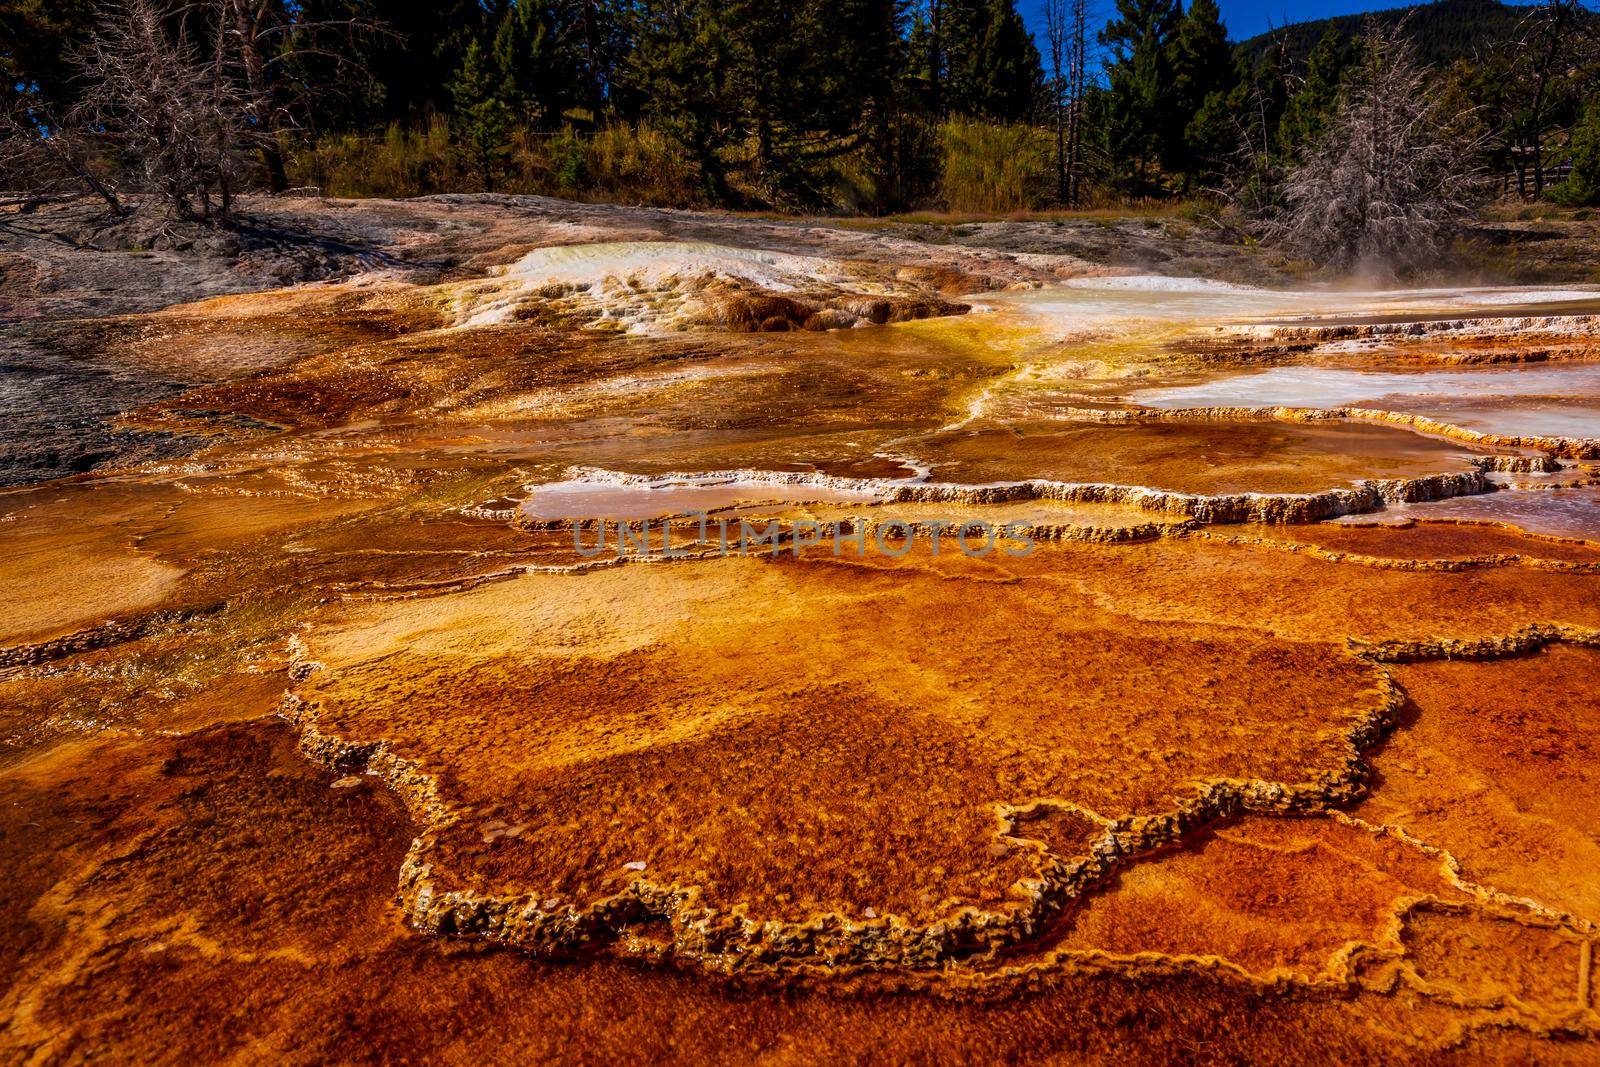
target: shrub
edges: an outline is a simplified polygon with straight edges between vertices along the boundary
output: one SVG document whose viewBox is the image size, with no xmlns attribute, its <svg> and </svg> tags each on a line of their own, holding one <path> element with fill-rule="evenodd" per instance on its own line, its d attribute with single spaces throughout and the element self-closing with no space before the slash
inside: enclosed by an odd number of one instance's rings
<svg viewBox="0 0 1600 1067">
<path fill-rule="evenodd" d="M 316 186 L 330 195 L 346 197 L 406 197 L 438 192 L 456 185 L 458 178 L 449 127 L 443 119 L 436 119 L 423 129 L 408 129 L 393 124 L 379 137 L 350 134 L 328 135 L 291 153 L 289 163 L 290 176 L 298 184 Z"/>
<path fill-rule="evenodd" d="M 569 124 L 549 141 L 549 167 L 557 189 L 568 197 L 575 196 L 586 187 L 587 170 L 584 146 Z"/>
</svg>

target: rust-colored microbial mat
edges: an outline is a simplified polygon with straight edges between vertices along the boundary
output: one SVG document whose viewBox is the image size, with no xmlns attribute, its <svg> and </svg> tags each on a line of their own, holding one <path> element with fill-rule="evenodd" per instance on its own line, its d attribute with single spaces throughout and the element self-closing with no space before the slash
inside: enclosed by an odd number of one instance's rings
<svg viewBox="0 0 1600 1067">
<path fill-rule="evenodd" d="M 1529 403 L 1591 380 L 1592 300 L 1556 291 L 1323 294 L 1120 277 L 1071 256 L 916 243 L 885 233 L 495 199 L 323 209 L 470 261 L 453 279 L 402 270 L 101 320 L 71 319 L 62 293 L 34 309 L 53 337 L 144 375 L 168 360 L 190 388 L 140 396 L 115 417 L 129 447 L 68 478 L 11 477 L 0 504 L 0 1057 L 9 1062 L 1240 1062 L 1594 1062 L 1600 1055 L 1600 514 L 1592 507 L 1600 442 L 1585 402 Z"/>
</svg>

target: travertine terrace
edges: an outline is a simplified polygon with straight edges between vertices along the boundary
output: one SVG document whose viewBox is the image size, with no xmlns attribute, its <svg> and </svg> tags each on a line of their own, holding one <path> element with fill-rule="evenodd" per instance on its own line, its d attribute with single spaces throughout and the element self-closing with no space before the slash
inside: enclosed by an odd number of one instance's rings
<svg viewBox="0 0 1600 1067">
<path fill-rule="evenodd" d="M 0 1047 L 6 1060 L 568 1061 L 1253 1060 L 1592 1062 L 1600 1053 L 1600 769 L 1600 290 L 1480 288 L 1357 291 L 1296 285 L 1228 252 L 1230 281 L 1139 271 L 1010 224 L 941 245 L 902 231 L 496 198 L 442 198 L 400 203 L 280 203 L 362 236 L 330 279 L 277 289 L 243 262 L 224 278 L 168 270 L 156 299 L 108 307 L 72 289 L 97 254 L 7 245 L 7 352 L 58 383 L 29 395 L 30 438 L 9 446 L 0 509 L 0 849 Z M 600 529 L 676 517 L 673 551 L 594 551 Z M 1025 531 L 1009 552 L 934 551 L 934 532 L 977 521 Z M 759 551 L 723 552 L 716 520 L 765 531 Z M 848 531 L 871 550 L 838 550 L 817 529 Z"/>
</svg>

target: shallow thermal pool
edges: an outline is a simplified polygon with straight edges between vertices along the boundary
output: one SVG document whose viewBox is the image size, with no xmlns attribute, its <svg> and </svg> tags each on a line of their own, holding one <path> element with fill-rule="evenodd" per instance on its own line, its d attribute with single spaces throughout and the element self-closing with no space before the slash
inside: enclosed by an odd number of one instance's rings
<svg viewBox="0 0 1600 1067">
<path fill-rule="evenodd" d="M 1158 276 L 1116 276 L 1074 279 L 1036 290 L 996 294 L 975 298 L 981 303 L 1008 306 L 1073 329 L 1127 321 L 1170 323 L 1201 322 L 1253 322 L 1287 324 L 1306 320 L 1320 325 L 1346 321 L 1375 323 L 1417 321 L 1435 317 L 1499 317 L 1538 313 L 1559 307 L 1567 310 L 1600 306 L 1600 291 L 1546 287 L 1366 290 L 1272 290 L 1199 279 Z"/>
<path fill-rule="evenodd" d="M 1196 330 L 1309 323 L 1373 323 L 1595 313 L 1600 306 L 1600 292 L 1542 287 L 1363 291 L 1258 289 L 1200 280 L 1158 277 L 1080 278 L 1038 290 L 995 294 L 990 306 L 1020 315 L 1043 333 L 1068 343 L 1032 355 L 1026 367 L 986 387 L 968 407 L 972 416 L 1003 420 L 1071 415 L 1073 407 L 1114 398 L 1152 407 L 1369 407 L 1422 415 L 1483 432 L 1562 437 L 1600 436 L 1600 366 L 1568 363 L 1530 363 L 1513 366 L 1407 371 L 1291 366 L 1217 374 L 1204 381 L 1139 388 L 1134 381 L 1168 365 Z"/>
<path fill-rule="evenodd" d="M 1360 523 L 1388 521 L 1401 522 L 1411 519 L 1447 519 L 1493 521 L 1511 524 L 1529 532 L 1574 538 L 1600 539 L 1600 487 L 1550 490 L 1511 490 L 1410 504 L 1393 505 L 1378 514 L 1349 516 L 1334 521 Z"/>
<path fill-rule="evenodd" d="M 841 503 L 873 502 L 881 498 L 881 493 L 822 485 L 709 476 L 689 478 L 664 478 L 625 483 L 580 478 L 534 486 L 519 508 L 527 518 L 537 520 L 576 519 L 640 520 L 717 509 L 748 501 L 803 501 Z"/>
<path fill-rule="evenodd" d="M 1365 407 L 1426 415 L 1485 432 L 1570 437 L 1600 436 L 1600 366 L 1532 364 L 1506 368 L 1394 372 L 1291 366 L 1232 376 L 1197 384 L 1136 390 L 1126 395 L 1131 402 L 1157 408 L 1237 407 Z"/>
</svg>

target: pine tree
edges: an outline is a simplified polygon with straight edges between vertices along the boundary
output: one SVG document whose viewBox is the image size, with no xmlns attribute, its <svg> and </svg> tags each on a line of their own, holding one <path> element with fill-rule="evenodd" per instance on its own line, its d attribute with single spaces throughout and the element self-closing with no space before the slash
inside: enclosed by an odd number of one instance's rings
<svg viewBox="0 0 1600 1067">
<path fill-rule="evenodd" d="M 1158 162 L 1172 126 L 1168 114 L 1172 86 L 1171 45 L 1181 15 L 1177 0 L 1117 0 L 1118 17 L 1107 25 L 1101 35 L 1102 42 L 1112 51 L 1112 61 L 1108 69 L 1110 94 L 1106 133 L 1111 157 L 1122 162 L 1122 184 L 1131 192 L 1148 193 L 1153 183 L 1152 165 Z"/>
<path fill-rule="evenodd" d="M 939 103 L 941 114 L 976 115 L 981 113 L 983 93 L 983 44 L 987 26 L 987 0 L 940 0 L 938 7 L 939 19 L 939 48 L 941 61 Z"/>
<path fill-rule="evenodd" d="M 920 7 L 913 14 L 903 40 L 903 55 L 899 70 L 900 80 L 920 108 L 936 114 L 939 108 L 937 87 L 939 58 L 930 12 Z"/>
<path fill-rule="evenodd" d="M 1211 91 L 1185 128 L 1183 135 L 1190 177 L 1204 181 L 1225 171 L 1231 158 L 1237 154 L 1241 138 L 1241 115 L 1248 112 L 1250 92 L 1252 88 L 1251 65 L 1242 56 L 1233 63 L 1228 86 Z"/>
<path fill-rule="evenodd" d="M 1284 152 L 1292 156 L 1318 143 L 1326 132 L 1328 123 L 1337 108 L 1340 82 L 1345 69 L 1352 60 L 1352 46 L 1347 36 L 1330 24 L 1309 56 L 1304 79 L 1288 100 L 1279 127 L 1279 142 Z"/>
<path fill-rule="evenodd" d="M 981 95 L 979 107 L 981 113 L 1001 122 L 1019 122 L 1030 118 L 1042 83 L 1041 59 L 1033 39 L 1012 0 L 992 0 L 988 6 L 981 58 Z"/>
<path fill-rule="evenodd" d="M 1552 191 L 1557 201 L 1569 206 L 1589 206 L 1600 202 L 1600 100 L 1592 100 L 1584 107 L 1579 123 L 1574 127 L 1570 135 L 1568 146 L 1572 168 L 1567 178 Z"/>
<path fill-rule="evenodd" d="M 941 98 L 943 112 L 1012 122 L 1029 118 L 1042 81 L 1042 66 L 1038 50 L 1012 0 L 944 0 L 940 34 L 945 66 Z"/>
<path fill-rule="evenodd" d="M 1250 214 L 1259 215 L 1276 208 L 1280 173 L 1284 162 L 1278 136 L 1285 105 L 1284 50 L 1276 43 L 1262 51 L 1253 62 L 1247 52 L 1236 53 L 1230 87 L 1213 92 L 1188 126 L 1186 138 L 1203 165 L 1205 176 L 1223 178 L 1231 199 Z"/>
<path fill-rule="evenodd" d="M 869 126 L 882 130 L 892 105 L 899 33 L 895 0 L 802 0 L 779 7 L 765 0 L 657 0 L 644 6 L 646 16 L 633 60 L 636 91 L 652 118 L 683 145 L 702 172 L 708 194 L 722 200 L 728 196 L 727 171 L 733 149 L 749 146 L 748 177 L 766 203 L 817 201 L 828 161 L 860 145 Z"/>
<path fill-rule="evenodd" d="M 501 83 L 499 95 L 511 107 L 529 118 L 535 126 L 555 128 L 566 109 L 577 102 L 574 90 L 577 83 L 575 65 L 558 45 L 558 34 L 547 5 L 529 0 L 516 0 L 501 17 L 492 42 L 492 59 Z"/>
<path fill-rule="evenodd" d="M 1161 160 L 1166 170 L 1183 173 L 1186 188 L 1197 172 L 1205 170 L 1207 159 L 1189 137 L 1189 127 L 1211 96 L 1226 89 L 1231 82 L 1232 66 L 1226 33 L 1215 0 L 1192 0 L 1189 9 L 1179 20 L 1170 47 L 1171 83 L 1167 105 L 1163 110 L 1168 119 L 1162 132 Z"/>
<path fill-rule="evenodd" d="M 447 113 L 452 99 L 451 83 L 461 68 L 469 42 L 484 39 L 489 26 L 485 9 L 478 0 L 309 0 L 331 8 L 348 8 L 382 28 L 380 33 L 366 35 L 351 43 L 351 61 L 366 72 L 375 87 L 374 97 L 381 121 L 415 122 L 431 112 Z"/>
<path fill-rule="evenodd" d="M 877 211 L 905 210 L 932 192 L 939 161 L 937 133 L 930 116 L 935 115 L 932 72 L 933 46 L 931 21 L 925 8 L 902 0 L 871 0 L 869 20 L 879 28 L 879 39 L 873 49 L 864 50 L 857 61 L 864 65 L 880 64 L 879 80 L 867 90 L 864 125 L 872 186 L 870 200 L 861 206 Z"/>
<path fill-rule="evenodd" d="M 91 0 L 0 0 L 0 77 L 9 87 L 39 93 L 58 106 L 70 103 L 74 95 L 72 56 L 74 47 L 86 40 L 95 18 L 96 6 Z"/>
<path fill-rule="evenodd" d="M 745 136 L 733 91 L 733 55 L 718 5 L 708 0 L 648 0 L 640 6 L 627 90 L 641 102 L 640 112 L 681 145 L 697 169 L 703 194 L 714 203 L 732 202 L 725 152 Z"/>
<path fill-rule="evenodd" d="M 468 45 L 460 68 L 449 86 L 453 102 L 452 135 L 472 171 L 485 189 L 493 189 L 509 157 L 509 135 L 512 122 L 511 109 L 499 95 L 505 83 L 480 44 L 474 40 Z"/>
</svg>

